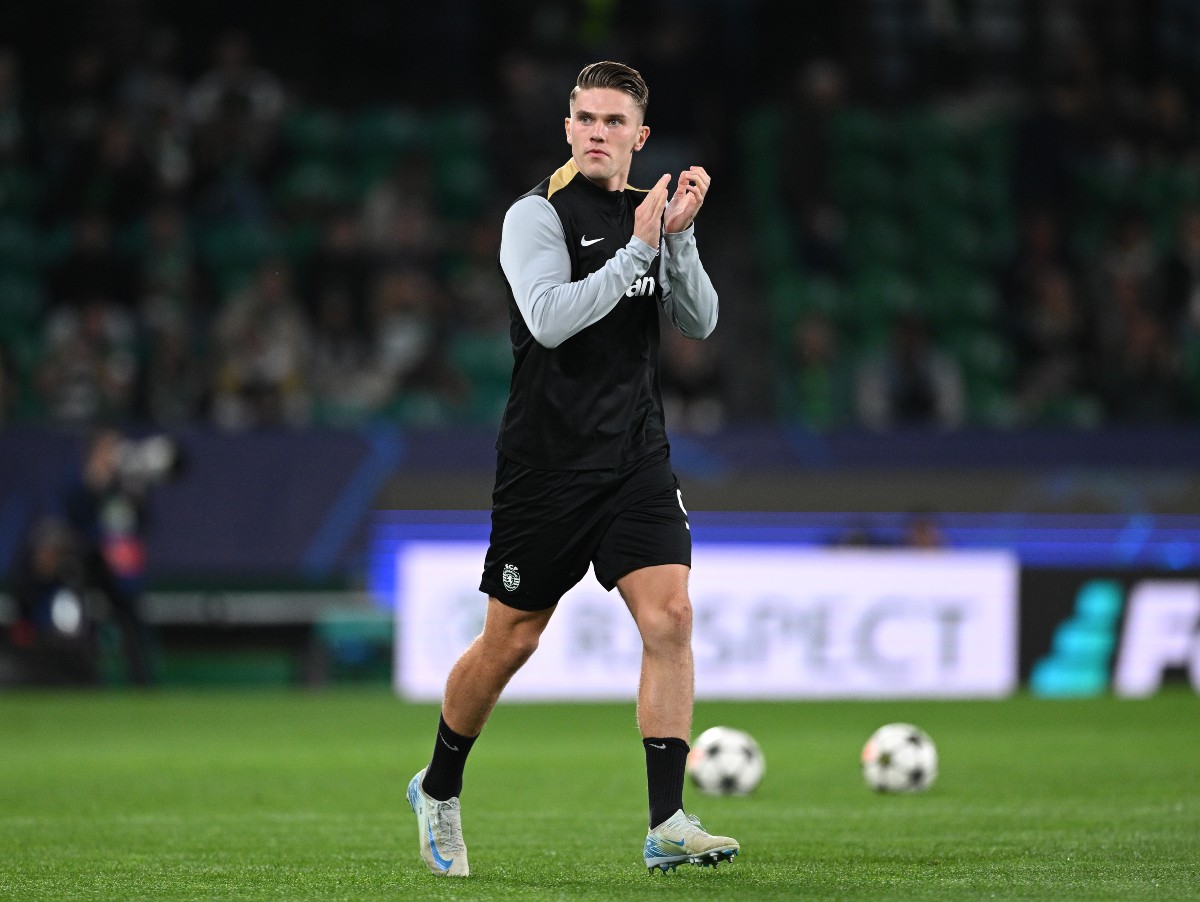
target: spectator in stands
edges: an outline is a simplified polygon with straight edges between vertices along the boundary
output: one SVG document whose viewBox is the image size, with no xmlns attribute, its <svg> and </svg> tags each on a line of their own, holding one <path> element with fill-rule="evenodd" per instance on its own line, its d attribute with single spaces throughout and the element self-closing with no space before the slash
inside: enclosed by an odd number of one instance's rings
<svg viewBox="0 0 1200 902">
<path fill-rule="evenodd" d="M 270 203 L 267 188 L 274 180 L 282 161 L 279 133 L 286 106 L 286 96 L 277 76 L 254 63 L 250 39 L 243 31 L 232 30 L 219 37 L 214 48 L 214 65 L 191 87 L 186 99 L 189 121 L 194 135 L 195 187 L 198 212 L 215 219 L 263 220 L 269 217 Z"/>
<path fill-rule="evenodd" d="M 848 425 L 853 417 L 853 369 L 844 356 L 836 327 L 828 315 L 819 311 L 812 311 L 802 316 L 796 324 L 792 338 L 791 358 L 782 375 L 781 393 L 785 420 L 797 422 L 814 431 L 823 432 Z"/>
<path fill-rule="evenodd" d="M 311 370 L 312 390 L 319 420 L 326 423 L 352 425 L 366 421 L 376 412 L 387 390 L 372 372 L 369 342 L 354 316 L 355 305 L 347 285 L 329 281 L 321 290 L 316 300 L 316 313 Z"/>
<path fill-rule="evenodd" d="M 202 322 L 210 306 L 208 290 L 189 229 L 184 208 L 173 204 L 164 204 L 151 209 L 146 218 L 146 240 L 139 257 L 140 271 L 139 310 L 144 327 L 154 328 L 162 321 L 184 320 L 194 327 L 208 324 Z"/>
<path fill-rule="evenodd" d="M 1146 215 L 1142 211 L 1130 209 L 1124 212 L 1114 224 L 1101 249 L 1096 264 L 1090 269 L 1091 277 L 1089 288 L 1098 331 L 1097 337 L 1101 353 L 1105 354 L 1123 347 L 1125 340 L 1125 328 L 1136 307 L 1153 316 L 1160 316 L 1159 293 L 1157 280 L 1161 273 L 1161 262 Z"/>
<path fill-rule="evenodd" d="M 451 264 L 447 287 L 454 295 L 456 311 L 454 321 L 462 330 L 479 334 L 503 335 L 506 344 L 509 325 L 508 313 L 504 306 L 496 303 L 495 298 L 504 296 L 504 285 L 500 271 L 496 265 L 496 249 L 499 244 L 499 225 L 503 215 L 487 212 L 470 223 L 463 252 L 456 256 Z"/>
<path fill-rule="evenodd" d="M 204 419 L 210 411 L 213 375 L 207 363 L 205 342 L 195 334 L 194 322 L 181 314 L 163 313 L 147 324 L 145 362 L 139 387 L 138 413 L 141 417 L 160 427 L 178 427 Z"/>
<path fill-rule="evenodd" d="M 231 141 L 244 154 L 253 167 L 273 154 L 286 107 L 286 95 L 280 80 L 273 72 L 257 64 L 249 34 L 233 28 L 219 36 L 213 49 L 213 64 L 188 91 L 186 101 L 190 120 L 199 132 Z M 236 131 L 225 131 L 234 122 L 228 118 L 235 109 L 237 113 Z"/>
<path fill-rule="evenodd" d="M 138 373 L 135 322 L 129 311 L 108 303 L 100 298 L 92 298 L 77 306 L 59 308 L 47 322 L 42 342 L 42 350 L 35 374 L 35 385 L 38 398 L 52 420 L 87 425 L 105 418 L 123 419 L 133 411 Z"/>
<path fill-rule="evenodd" d="M 309 377 L 311 331 L 301 305 L 292 290 L 290 265 L 283 258 L 273 257 L 261 262 L 250 285 L 231 297 L 215 322 L 214 341 L 216 380 L 212 412 L 217 423 L 226 428 L 238 428 L 303 424 L 309 418 Z"/>
<path fill-rule="evenodd" d="M 423 155 L 414 154 L 401 157 L 388 177 L 374 184 L 366 193 L 361 208 L 362 238 L 367 252 L 378 262 L 435 263 L 445 244 L 444 226 L 437 214 L 431 162 Z"/>
<path fill-rule="evenodd" d="M 1171 422 L 1185 412 L 1187 399 L 1182 381 L 1178 349 L 1157 317 L 1139 305 L 1131 305 L 1123 319 L 1122 340 L 1115 353 L 1106 353 L 1099 371 L 1105 410 L 1111 421 L 1136 424 Z"/>
<path fill-rule="evenodd" d="M 372 286 L 370 334 L 374 343 L 372 354 L 377 372 L 393 390 L 401 389 L 406 379 L 429 354 L 437 326 L 435 315 L 437 287 L 431 276 L 416 267 L 393 267 L 382 270 L 376 277 Z"/>
<path fill-rule="evenodd" d="M 136 141 L 132 127 L 124 116 L 118 114 L 106 117 L 100 125 L 94 143 L 76 155 L 56 184 L 60 207 L 65 210 L 86 209 L 102 213 L 119 229 L 129 225 L 143 214 L 152 197 L 154 173 Z"/>
<path fill-rule="evenodd" d="M 20 374 L 17 368 L 11 350 L 5 345 L 0 343 L 0 428 L 10 423 L 16 415 L 21 398 L 21 385 Z"/>
<path fill-rule="evenodd" d="M 153 131 L 158 114 L 165 109 L 180 109 L 184 108 L 186 84 L 180 70 L 180 35 L 173 26 L 164 24 L 154 28 L 145 35 L 137 56 L 128 63 L 120 77 L 115 93 L 120 106 L 129 116 L 139 140 L 143 140 Z"/>
<path fill-rule="evenodd" d="M 145 35 L 140 53 L 126 68 L 116 89 L 117 99 L 132 124 L 139 147 L 150 168 L 156 200 L 170 199 L 179 203 L 186 199 L 195 169 L 192 144 L 192 127 L 186 104 L 186 83 L 180 68 L 180 35 L 171 25 L 160 25 Z"/>
<path fill-rule="evenodd" d="M 191 142 L 192 132 L 186 106 L 186 82 L 180 70 L 180 35 L 171 25 L 160 25 L 145 35 L 141 52 L 126 68 L 116 89 L 119 104 L 129 118 L 142 154 L 149 163 L 157 199 L 184 200 L 194 171 Z"/>
<path fill-rule="evenodd" d="M 1011 255 L 1001 267 L 997 277 L 999 291 L 1003 300 L 1002 319 L 1006 338 L 1017 348 L 1021 348 L 1027 341 L 1039 281 L 1050 271 L 1061 273 L 1064 278 L 1074 280 L 1077 271 L 1074 257 L 1065 238 L 1063 221 L 1054 210 L 1043 207 L 1034 207 L 1023 212 L 1020 221 L 1018 239 Z"/>
<path fill-rule="evenodd" d="M 55 179 L 77 165 L 77 160 L 93 146 L 111 106 L 111 60 L 97 44 L 85 43 L 72 52 L 65 68 L 64 95 L 45 112 L 43 127 L 45 159 L 45 171 Z M 56 217 L 68 216 L 77 211 L 52 203 L 49 213 Z"/>
<path fill-rule="evenodd" d="M 686 338 L 673 329 L 664 330 L 661 338 L 660 359 L 660 384 L 665 420 L 671 429 L 686 433 L 708 434 L 716 432 L 725 424 L 726 414 L 723 394 L 725 386 L 724 372 L 716 345 L 710 342 Z"/>
<path fill-rule="evenodd" d="M 916 426 L 949 429 L 961 425 L 965 410 L 965 392 L 961 370 L 956 361 L 935 346 L 924 320 L 917 315 L 904 315 L 896 318 L 891 324 L 889 341 L 879 353 L 870 356 L 859 365 L 856 380 L 856 402 L 859 421 L 870 429 L 881 429 Z"/>
<path fill-rule="evenodd" d="M 1143 166 L 1194 166 L 1200 163 L 1200 145 L 1197 140 L 1197 126 L 1192 107 L 1180 84 L 1169 77 L 1162 77 L 1152 85 L 1145 106 L 1145 120 L 1137 135 Z"/>
<path fill-rule="evenodd" d="M 1094 153 L 1098 141 L 1097 106 L 1099 102 L 1090 79 L 1059 73 L 1041 91 L 1036 105 L 1018 124 L 1013 159 L 1013 196 L 1018 208 L 1039 207 L 1059 210 L 1070 215 L 1076 207 L 1076 176 L 1084 160 Z"/>
<path fill-rule="evenodd" d="M 1017 300 L 1023 321 L 1017 345 L 1018 370 L 1016 384 L 1016 399 L 1021 418 L 1027 422 L 1046 422 L 1064 415 L 1071 416 L 1070 409 L 1089 388 L 1094 347 L 1092 325 L 1082 305 L 1075 284 L 1066 270 L 1049 265 L 1033 274 L 1029 298 Z"/>
<path fill-rule="evenodd" d="M 358 333 L 364 328 L 366 319 L 365 302 L 371 270 L 371 266 L 362 238 L 362 228 L 354 210 L 340 209 L 330 214 L 322 224 L 322 239 L 306 263 L 302 292 L 305 306 L 320 332 L 320 322 L 329 313 L 324 308 L 330 295 L 336 295 L 346 307 L 347 324 Z M 329 322 L 340 334 L 343 330 L 343 324 L 340 320 Z"/>
<path fill-rule="evenodd" d="M 1164 319 L 1171 334 L 1200 336 L 1200 206 L 1193 206 L 1186 209 L 1179 218 L 1173 247 L 1163 261 L 1160 282 L 1162 289 Z"/>
<path fill-rule="evenodd" d="M 13 48 L 0 46 L 0 164 L 18 164 L 30 162 L 32 138 L 25 101 L 22 91 L 22 75 L 19 57 Z"/>
<path fill-rule="evenodd" d="M 52 307 L 80 308 L 94 301 L 103 305 L 130 309 L 135 306 L 137 297 L 137 273 L 133 261 L 115 245 L 112 221 L 102 212 L 85 208 L 74 220 L 71 230 L 71 246 L 66 256 L 49 271 L 47 279 Z"/>
<path fill-rule="evenodd" d="M 561 92 L 555 88 L 569 77 L 556 61 L 517 47 L 503 55 L 497 65 L 497 81 L 501 88 L 496 122 L 501 125 L 496 129 L 498 197 L 516 197 L 540 182 L 545 172 L 554 170 L 562 162 L 552 154 L 561 133 L 558 123 L 562 103 Z"/>
<path fill-rule="evenodd" d="M 847 274 L 845 242 L 846 232 L 845 216 L 837 201 L 833 183 L 833 163 L 832 130 L 836 116 L 846 107 L 845 76 L 840 65 L 833 59 L 819 58 L 806 63 L 795 75 L 791 93 L 785 104 L 782 146 L 786 148 L 785 165 L 789 175 L 780 188 L 787 200 L 786 208 L 794 213 L 800 234 L 802 258 L 812 272 L 840 278 Z"/>
</svg>

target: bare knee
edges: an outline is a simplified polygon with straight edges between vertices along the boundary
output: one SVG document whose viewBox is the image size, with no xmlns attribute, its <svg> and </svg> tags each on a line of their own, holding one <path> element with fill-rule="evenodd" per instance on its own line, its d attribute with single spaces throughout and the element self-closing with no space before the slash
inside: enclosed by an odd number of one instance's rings
<svg viewBox="0 0 1200 902">
<path fill-rule="evenodd" d="M 692 628 L 692 606 L 686 592 L 672 593 L 658 604 L 644 606 L 638 624 L 645 645 L 648 649 L 673 648 L 690 644 Z"/>
<path fill-rule="evenodd" d="M 517 627 L 499 634 L 489 634 L 485 631 L 483 638 L 489 656 L 511 675 L 521 668 L 538 647 L 541 629 Z"/>
</svg>

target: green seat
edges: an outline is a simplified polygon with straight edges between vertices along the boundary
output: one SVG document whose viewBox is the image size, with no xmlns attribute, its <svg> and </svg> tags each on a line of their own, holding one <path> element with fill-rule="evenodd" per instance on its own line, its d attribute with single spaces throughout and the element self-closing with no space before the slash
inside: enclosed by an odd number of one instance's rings
<svg viewBox="0 0 1200 902">
<path fill-rule="evenodd" d="M 272 256 L 286 253 L 287 248 L 282 236 L 269 226 L 257 223 L 234 222 L 211 227 L 201 236 L 201 250 L 203 257 L 211 269 L 223 294 L 236 290 L 248 281 L 259 264 Z"/>
<path fill-rule="evenodd" d="M 459 333 L 451 338 L 448 347 L 448 355 L 452 363 L 472 380 L 500 377 L 507 383 L 513 366 L 512 346 L 507 332 L 489 333 Z"/>
<path fill-rule="evenodd" d="M 838 200 L 843 206 L 851 209 L 864 208 L 870 211 L 880 211 L 894 208 L 900 196 L 898 179 L 889 163 L 881 159 L 861 154 L 849 154 L 839 158 L 835 163 L 832 179 L 834 191 Z"/>
<path fill-rule="evenodd" d="M 886 336 L 895 317 L 911 313 L 924 314 L 924 296 L 910 277 L 899 271 L 875 267 L 857 272 L 851 282 L 847 303 L 847 328 L 860 345 L 872 346 Z"/>
<path fill-rule="evenodd" d="M 373 106 L 361 111 L 351 124 L 349 130 L 349 140 L 355 152 L 361 156 L 371 156 L 377 154 L 400 154 L 422 149 L 427 145 L 425 122 L 420 113 L 411 107 L 401 106 Z"/>
<path fill-rule="evenodd" d="M 299 107 L 289 114 L 282 127 L 282 137 L 285 144 L 298 159 L 332 159 L 344 151 L 348 140 L 348 129 L 342 115 L 330 109 L 310 107 Z"/>
<path fill-rule="evenodd" d="M 306 159 L 295 164 L 282 175 L 276 185 L 275 192 L 276 202 L 286 208 L 304 207 L 327 208 L 354 201 L 353 183 L 336 164 L 326 160 Z"/>
<path fill-rule="evenodd" d="M 833 116 L 830 125 L 831 143 L 836 154 L 863 152 L 874 155 L 888 152 L 895 144 L 895 135 L 891 123 L 883 116 L 869 109 L 857 107 L 844 109 Z"/>
<path fill-rule="evenodd" d="M 744 121 L 741 144 L 743 163 L 743 181 L 752 200 L 754 209 L 773 208 L 779 205 L 778 181 L 780 173 L 780 134 L 782 126 L 782 113 L 777 107 L 763 107 L 748 115 Z"/>
<path fill-rule="evenodd" d="M 30 215 L 35 211 L 44 194 L 42 183 L 38 175 L 22 166 L 9 164 L 0 168 L 0 212 L 22 216 Z"/>
<path fill-rule="evenodd" d="M 26 275 L 9 272 L 0 274 L 0 337 L 10 341 L 20 340 L 36 335 L 40 319 L 44 309 L 45 299 L 44 285 L 40 279 Z"/>
<path fill-rule="evenodd" d="M 984 383 L 997 387 L 1006 387 L 1011 385 L 1016 372 L 1016 359 L 1012 348 L 992 331 L 980 328 L 968 328 L 946 332 L 942 343 L 958 360 L 968 381 Z"/>
<path fill-rule="evenodd" d="M 850 216 L 847 224 L 846 241 L 847 254 L 851 266 L 856 269 L 871 267 L 901 268 L 912 262 L 913 245 L 911 232 L 899 217 L 877 211 L 873 212 L 863 212 Z"/>
<path fill-rule="evenodd" d="M 436 202 L 441 213 L 451 220 L 463 220 L 471 218 L 483 210 L 488 200 L 489 176 L 483 154 L 467 147 L 454 152 L 439 153 L 434 162 L 434 181 Z"/>
<path fill-rule="evenodd" d="M 348 142 L 357 170 L 357 184 L 364 189 L 390 174 L 402 157 L 426 151 L 429 145 L 425 118 L 415 109 L 404 106 L 371 106 L 359 113 L 350 125 Z"/>
<path fill-rule="evenodd" d="M 45 261 L 39 233 L 35 225 L 22 217 L 11 216 L 0 219 L 0 271 L 30 274 L 38 271 Z"/>
</svg>

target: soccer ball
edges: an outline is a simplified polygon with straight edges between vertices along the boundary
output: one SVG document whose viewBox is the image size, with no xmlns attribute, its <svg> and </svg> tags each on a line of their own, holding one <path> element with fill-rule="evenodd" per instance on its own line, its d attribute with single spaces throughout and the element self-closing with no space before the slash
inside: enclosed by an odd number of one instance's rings
<svg viewBox="0 0 1200 902">
<path fill-rule="evenodd" d="M 739 796 L 748 794 L 759 785 L 765 770 L 765 760 L 760 747 L 753 737 L 741 730 L 720 726 L 707 729 L 699 735 L 688 754 L 686 768 L 693 783 L 699 791 L 709 795 Z"/>
<path fill-rule="evenodd" d="M 861 753 L 863 776 L 868 786 L 879 792 L 920 792 L 929 788 L 937 777 L 938 759 L 935 744 L 924 731 L 913 725 L 905 723 L 892 723 L 880 727 L 866 742 Z"/>
</svg>

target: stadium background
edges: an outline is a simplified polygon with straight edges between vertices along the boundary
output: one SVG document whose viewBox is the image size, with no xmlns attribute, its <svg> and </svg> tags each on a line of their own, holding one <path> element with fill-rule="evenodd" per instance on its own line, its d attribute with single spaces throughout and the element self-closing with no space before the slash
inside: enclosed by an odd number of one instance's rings
<svg viewBox="0 0 1200 902">
<path fill-rule="evenodd" d="M 759 512 L 798 545 L 940 545 L 1013 549 L 1023 563 L 1022 604 L 1044 622 L 1022 651 L 1024 677 L 1074 609 L 1077 576 L 1193 578 L 1200 565 L 1200 122 L 1200 8 L 1186 0 L 1075 2 L 860 0 L 836 5 L 752 3 L 340 3 L 336 15 L 312 5 L 112 1 L 6 9 L 0 58 L 0 562 L 6 576 L 32 525 L 55 510 L 91 426 L 115 423 L 137 437 L 165 431 L 186 451 L 187 470 L 150 493 L 146 604 L 167 682 L 387 679 L 390 634 L 369 587 L 377 511 L 478 511 L 489 499 L 494 429 L 510 360 L 494 256 L 504 207 L 562 161 L 565 88 L 584 61 L 612 57 L 636 64 L 650 81 L 652 140 L 635 165 L 635 184 L 697 161 L 715 177 L 698 232 L 707 266 L 722 296 L 722 325 L 711 343 L 665 342 L 664 381 L 675 459 L 700 526 L 720 512 Z M 110 651 L 109 681 L 122 681 L 121 662 Z"/>
</svg>

